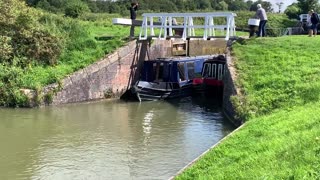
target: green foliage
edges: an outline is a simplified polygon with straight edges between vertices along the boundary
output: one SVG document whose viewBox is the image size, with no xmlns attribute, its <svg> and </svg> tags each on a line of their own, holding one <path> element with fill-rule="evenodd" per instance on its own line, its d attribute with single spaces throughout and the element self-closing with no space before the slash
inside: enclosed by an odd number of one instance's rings
<svg viewBox="0 0 320 180">
<path fill-rule="evenodd" d="M 57 15 L 47 13 L 27 7 L 18 0 L 0 1 L 0 36 L 0 60 L 1 64 L 0 71 L 0 106 L 23 106 L 27 105 L 28 99 L 20 90 L 26 88 L 39 90 L 46 85 L 58 82 L 67 75 L 94 62 L 124 43 L 119 36 L 127 35 L 128 29 L 121 27 L 115 27 L 111 25 L 111 19 L 116 15 L 110 15 L 94 16 L 89 14 L 80 16 L 85 20 L 89 17 L 95 17 L 90 21 L 82 21 Z M 98 41 L 94 38 L 105 35 L 113 37 L 106 41 Z"/>
<path fill-rule="evenodd" d="M 301 11 L 302 10 L 298 7 L 297 3 L 293 3 L 292 5 L 288 6 L 286 10 L 283 12 L 289 17 L 287 18 L 293 19 L 297 19 L 299 18 L 299 14 Z"/>
<path fill-rule="evenodd" d="M 67 0 L 26 0 L 28 5 L 31 6 L 43 9 L 43 10 L 48 11 L 54 13 L 64 13 L 65 11 L 65 7 L 68 5 L 69 1 Z M 76 1 L 80 2 L 82 1 L 78 0 Z"/>
<path fill-rule="evenodd" d="M 12 60 L 13 54 L 13 49 L 11 41 L 11 37 L 5 36 L 0 36 L 0 61 L 1 63 L 10 61 L 11 58 Z"/>
<path fill-rule="evenodd" d="M 57 59 L 60 53 L 61 49 L 59 38 L 49 34 L 48 32 L 42 31 L 35 31 L 27 32 L 23 30 L 19 30 L 12 39 L 16 45 L 15 48 L 16 48 L 15 53 L 16 55 L 23 56 L 27 58 L 27 61 L 21 61 L 20 64 L 22 67 L 26 66 L 31 63 L 32 59 L 36 60 L 40 63 L 51 65 L 57 64 Z"/>
<path fill-rule="evenodd" d="M 301 10 L 300 14 L 305 14 L 311 10 L 314 10 L 318 5 L 319 7 L 319 1 L 317 0 L 297 0 L 298 2 L 297 4 L 298 6 Z"/>
<path fill-rule="evenodd" d="M 22 69 L 15 67 L 11 67 L 3 65 L 0 65 L 0 106 L 11 106 L 15 107 L 20 106 L 24 107 L 25 106 L 27 101 L 27 97 L 21 92 L 18 85 L 21 83 L 21 78 L 19 78 L 23 75 L 24 71 Z"/>
<path fill-rule="evenodd" d="M 229 5 L 225 2 L 223 1 L 219 2 L 219 3 L 217 7 L 218 10 L 223 10 L 224 11 L 228 10 Z"/>
<path fill-rule="evenodd" d="M 65 9 L 65 15 L 69 17 L 76 18 L 77 18 L 85 13 L 89 12 L 89 8 L 87 4 L 81 1 L 73 0 L 72 1 L 68 1 L 68 2 Z"/>
<path fill-rule="evenodd" d="M 243 10 L 248 10 L 252 4 L 248 3 L 243 0 L 237 0 L 233 1 L 229 0 L 217 0 L 213 1 L 209 0 L 172 0 L 174 1 L 168 0 L 155 0 L 151 1 L 143 0 L 139 0 L 139 13 L 142 12 L 182 12 L 199 10 L 201 11 L 206 10 L 230 10 L 234 11 Z M 99 0 L 97 1 L 86 1 L 91 12 L 108 13 L 118 13 L 125 16 L 129 15 L 128 7 L 130 7 L 130 1 L 121 0 L 115 1 L 105 1 Z M 266 9 L 268 10 L 268 5 Z"/>
<path fill-rule="evenodd" d="M 0 40 L 3 44 L 1 46 L 2 51 L 2 55 L 0 59 L 1 62 L 13 62 L 13 59 L 22 67 L 28 66 L 34 60 L 44 64 L 55 64 L 61 50 L 61 47 L 59 42 L 59 38 L 49 32 L 44 30 L 42 26 L 38 21 L 38 17 L 42 15 L 42 13 L 33 9 L 28 8 L 23 4 L 19 1 L 5 1 L 0 3 L 1 14 L 0 15 L 0 24 L 3 24 L 4 28 L 0 30 Z M 10 6 L 10 9 L 4 9 Z"/>
<path fill-rule="evenodd" d="M 112 89 L 110 88 L 104 91 L 104 97 L 106 98 L 110 98 L 115 97 L 115 94 L 114 94 Z"/>
</svg>

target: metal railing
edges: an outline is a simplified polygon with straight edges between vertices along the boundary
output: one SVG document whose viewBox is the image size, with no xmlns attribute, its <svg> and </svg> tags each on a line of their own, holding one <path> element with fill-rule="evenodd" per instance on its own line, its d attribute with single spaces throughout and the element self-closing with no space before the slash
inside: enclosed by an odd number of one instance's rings
<svg viewBox="0 0 320 180">
<path fill-rule="evenodd" d="M 215 30 L 226 30 L 225 40 L 229 40 L 230 36 L 235 36 L 235 18 L 236 14 L 229 12 L 213 12 L 211 13 L 147 13 L 143 14 L 143 20 L 139 37 L 140 40 L 146 40 L 150 36 L 155 37 L 155 29 L 160 29 L 160 32 L 157 38 L 161 39 L 165 39 L 168 37 L 173 37 L 173 31 L 178 29 L 182 30 L 181 39 L 185 40 L 188 38 L 195 36 L 195 29 L 203 29 L 202 34 L 202 38 L 206 40 L 208 37 L 215 36 Z M 220 24 L 218 25 L 214 23 L 215 18 L 225 18 L 225 24 Z M 204 18 L 203 24 L 194 24 L 194 18 Z M 182 19 L 184 23 L 180 25 L 174 23 L 176 18 Z M 157 18 L 157 22 L 153 21 Z"/>
</svg>

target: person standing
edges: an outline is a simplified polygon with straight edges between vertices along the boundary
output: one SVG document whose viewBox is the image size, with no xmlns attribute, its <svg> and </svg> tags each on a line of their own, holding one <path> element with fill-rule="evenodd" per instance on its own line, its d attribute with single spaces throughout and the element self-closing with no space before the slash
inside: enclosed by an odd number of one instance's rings
<svg viewBox="0 0 320 180">
<path fill-rule="evenodd" d="M 266 33 L 265 27 L 268 19 L 267 20 L 267 15 L 265 10 L 266 9 L 262 8 L 261 4 L 257 4 L 257 9 L 255 17 L 259 19 L 260 19 L 259 27 L 257 36 L 260 37 L 265 37 Z"/>
<path fill-rule="evenodd" d="M 131 5 L 130 9 L 129 7 L 130 13 L 130 19 L 132 20 L 132 24 L 130 30 L 130 38 L 132 38 L 133 40 L 134 36 L 134 28 L 135 28 L 133 24 L 133 20 L 137 19 L 136 18 L 136 12 L 138 9 L 138 3 L 134 2 L 132 2 Z"/>
<path fill-rule="evenodd" d="M 312 35 L 316 36 L 317 34 L 317 27 L 319 22 L 319 18 L 317 13 L 316 13 L 312 10 L 310 11 L 309 12 L 307 22 L 309 25 L 308 24 L 309 28 L 309 36 L 311 37 Z"/>
</svg>

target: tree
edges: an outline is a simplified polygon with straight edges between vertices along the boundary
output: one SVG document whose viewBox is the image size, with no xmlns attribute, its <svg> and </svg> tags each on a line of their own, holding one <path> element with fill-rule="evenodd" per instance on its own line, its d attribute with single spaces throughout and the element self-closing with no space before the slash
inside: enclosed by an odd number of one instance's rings
<svg viewBox="0 0 320 180">
<path fill-rule="evenodd" d="M 81 1 L 73 0 L 74 1 L 69 1 L 67 4 L 67 5 L 65 9 L 65 15 L 73 18 L 77 18 L 83 14 L 87 12 L 89 12 L 89 8 L 87 4 Z"/>
<path fill-rule="evenodd" d="M 220 3 L 219 1 L 218 10 L 225 10 L 223 11 L 228 10 L 228 5 L 225 1 L 221 1 Z"/>
<path fill-rule="evenodd" d="M 249 10 L 249 7 L 251 7 L 247 5 L 247 3 L 242 0 L 235 0 L 230 4 L 229 5 L 229 10 L 234 11 L 245 10 Z"/>
<path fill-rule="evenodd" d="M 188 10 L 192 11 L 196 9 L 196 5 L 195 0 L 186 0 L 186 10 Z"/>
<path fill-rule="evenodd" d="M 196 0 L 196 5 L 197 9 L 211 9 L 211 5 L 209 0 L 198 0 L 197 2 Z"/>
<path fill-rule="evenodd" d="M 317 6 L 319 6 L 319 4 L 318 0 L 297 0 L 298 2 L 297 4 L 301 11 L 300 12 L 301 14 L 305 14 L 309 12 L 308 11 L 315 9 L 316 9 Z"/>
<path fill-rule="evenodd" d="M 279 11 L 277 12 L 281 13 L 281 8 L 283 4 L 283 2 L 279 2 L 281 3 L 276 3 L 276 4 L 278 7 Z"/>
<path fill-rule="evenodd" d="M 26 4 L 29 6 L 31 6 L 35 7 L 40 0 L 26 0 Z"/>
<path fill-rule="evenodd" d="M 185 9 L 185 5 L 184 1 L 180 0 L 173 0 L 172 2 L 175 4 L 179 12 L 186 10 Z"/>
<path fill-rule="evenodd" d="M 259 0 L 255 2 L 251 5 L 250 10 L 251 11 L 256 11 L 257 9 L 257 4 L 261 4 L 263 8 L 264 8 L 266 12 L 273 12 L 272 4 L 269 2 L 264 1 L 260 0 Z"/>
<path fill-rule="evenodd" d="M 252 0 L 248 0 L 247 2 L 246 0 L 247 7 L 249 7 L 249 11 L 254 2 Z"/>
<path fill-rule="evenodd" d="M 299 17 L 299 12 L 300 14 L 301 9 L 299 8 L 297 3 L 292 3 L 294 4 L 289 5 L 285 11 L 283 12 L 289 17 L 287 18 L 296 19 Z"/>
</svg>

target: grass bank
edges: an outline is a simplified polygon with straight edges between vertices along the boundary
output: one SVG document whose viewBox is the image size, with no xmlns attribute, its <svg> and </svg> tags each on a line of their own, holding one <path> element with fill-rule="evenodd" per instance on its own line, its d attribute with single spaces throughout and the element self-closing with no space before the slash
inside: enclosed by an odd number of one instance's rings
<svg viewBox="0 0 320 180">
<path fill-rule="evenodd" d="M 241 117 L 247 119 L 245 126 L 208 153 L 175 179 L 320 179 L 320 118 L 319 114 L 320 96 L 320 56 L 317 52 L 320 45 L 319 37 L 311 38 L 304 36 L 289 36 L 278 38 L 264 38 L 252 39 L 233 45 L 233 54 L 236 58 L 236 67 L 238 71 L 238 86 L 242 88 L 243 97 L 235 97 L 233 100 L 236 104 Z"/>
<path fill-rule="evenodd" d="M 106 14 L 86 14 L 76 19 L 46 12 L 41 10 L 28 7 L 24 4 L 17 0 L 0 2 L 0 9 L 4 11 L 0 16 L 0 54 L 0 106 L 8 106 L 17 107 L 26 106 L 28 101 L 26 96 L 22 93 L 21 89 L 32 89 L 38 92 L 45 86 L 52 83 L 56 83 L 69 74 L 89 65 L 122 46 L 127 40 L 123 38 L 128 36 L 129 28 L 122 26 L 116 26 L 112 25 L 111 19 L 120 15 Z"/>
</svg>

